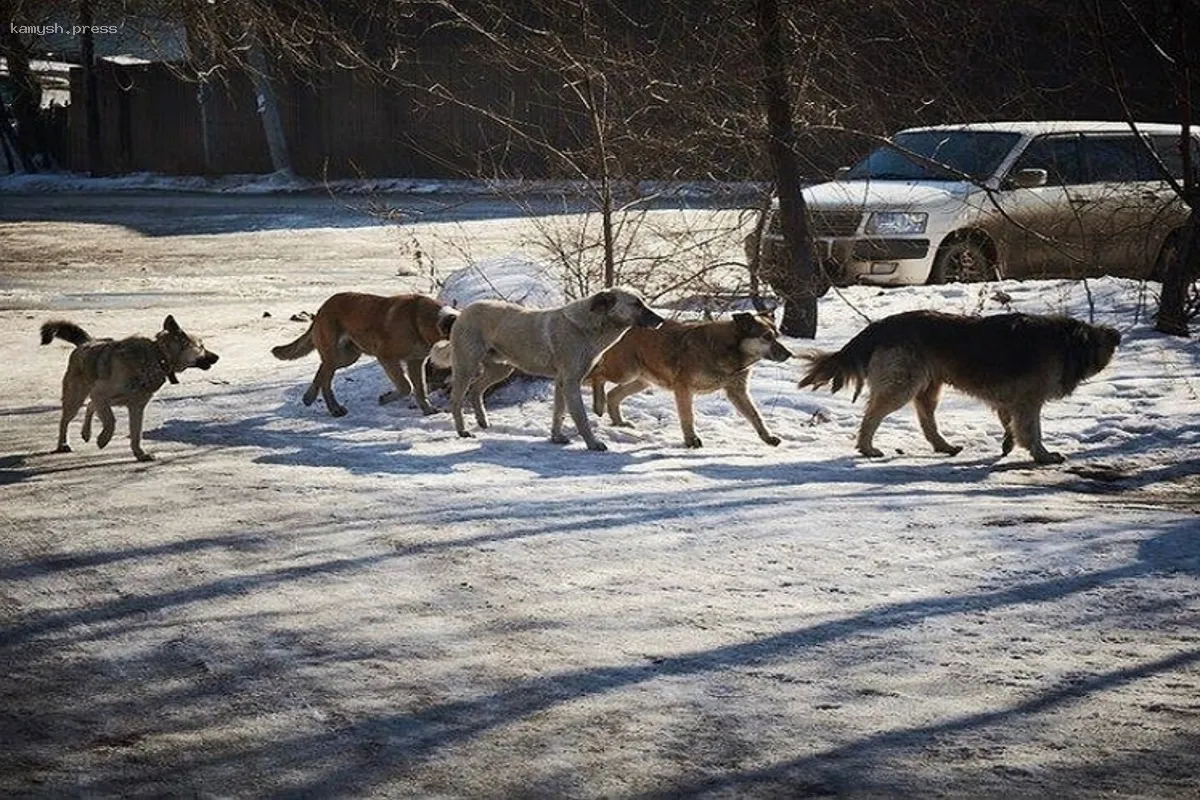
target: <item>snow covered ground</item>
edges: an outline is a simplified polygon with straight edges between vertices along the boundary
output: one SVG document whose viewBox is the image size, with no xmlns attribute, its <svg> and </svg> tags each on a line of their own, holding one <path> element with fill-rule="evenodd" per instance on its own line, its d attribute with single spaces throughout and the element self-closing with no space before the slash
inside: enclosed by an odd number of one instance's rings
<svg viewBox="0 0 1200 800">
<path fill-rule="evenodd" d="M 852 448 L 862 402 L 794 388 L 802 361 L 760 366 L 751 391 L 782 445 L 768 448 L 720 395 L 696 403 L 703 450 L 684 449 L 670 394 L 650 391 L 624 403 L 633 430 L 598 425 L 609 452 L 549 444 L 550 388 L 542 382 L 514 382 L 489 401 L 494 427 L 467 441 L 455 436 L 447 414 L 424 417 L 410 404 L 376 405 L 387 379 L 369 359 L 340 373 L 335 389 L 351 413 L 340 420 L 299 402 L 317 361 L 276 362 L 268 348 L 296 337 L 306 323 L 289 319 L 337 291 L 433 291 L 433 279 L 471 259 L 518 258 L 524 219 L 499 216 L 405 226 L 324 224 L 321 214 L 248 222 L 236 197 L 222 198 L 230 225 L 209 229 L 165 198 L 106 222 L 105 200 L 0 194 L 0 234 L 0 358 L 8 369 L 0 402 L 0 792 L 8 796 L 777 797 L 824 796 L 1195 797 L 1200 766 L 1200 357 L 1195 344 L 1153 334 L 1135 282 L 1036 282 L 832 293 L 821 302 L 818 340 L 787 342 L 795 350 L 838 347 L 870 319 L 905 310 L 1068 312 L 1118 327 L 1126 338 L 1109 368 L 1044 414 L 1047 445 L 1069 457 L 1062 467 L 1034 468 L 1023 451 L 1002 459 L 995 416 L 951 391 L 938 415 L 947 438 L 965 447 L 955 459 L 931 453 L 909 408 L 885 420 L 875 441 L 888 457 L 863 461 Z M 72 435 L 75 453 L 52 455 L 66 345 L 37 346 L 40 322 L 66 316 L 98 336 L 154 332 L 168 312 L 222 356 L 212 372 L 185 372 L 149 406 L 146 443 L 157 462 L 133 462 L 123 428 L 104 452 Z M 410 270 L 414 241 L 436 269 Z"/>
</svg>

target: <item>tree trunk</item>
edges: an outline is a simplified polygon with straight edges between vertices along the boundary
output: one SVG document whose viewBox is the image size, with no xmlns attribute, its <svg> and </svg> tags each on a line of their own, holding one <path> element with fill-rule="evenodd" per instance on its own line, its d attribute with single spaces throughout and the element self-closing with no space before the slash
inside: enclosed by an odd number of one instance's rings
<svg viewBox="0 0 1200 800">
<path fill-rule="evenodd" d="M 784 312 L 780 328 L 785 335 L 814 338 L 817 327 L 817 299 L 828 290 L 828 282 L 818 275 L 812 252 L 805 204 L 802 194 L 802 181 L 794 147 L 795 137 L 786 65 L 788 61 L 778 0 L 755 0 L 756 22 L 763 69 L 763 98 L 768 124 L 767 145 L 779 196 L 779 217 L 789 259 L 781 274 L 764 275 L 784 300 Z"/>
<path fill-rule="evenodd" d="M 206 46 L 190 24 L 186 30 L 190 65 L 197 76 L 197 93 L 196 97 L 200 118 L 200 132 L 202 148 L 203 170 L 205 174 L 212 174 L 214 170 L 214 159 L 217 137 L 213 105 L 213 86 L 209 79 L 212 66 L 212 59 Z"/>
<path fill-rule="evenodd" d="M 1168 261 L 1163 278 L 1163 288 L 1155 326 L 1157 332 L 1184 337 L 1189 336 L 1189 323 L 1187 307 L 1188 286 L 1200 277 L 1200 226 L 1197 222 L 1195 204 L 1180 235 L 1174 256 Z"/>
<path fill-rule="evenodd" d="M 85 93 L 85 135 L 87 147 L 89 173 L 93 176 L 105 175 L 105 168 L 101 143 L 99 95 L 95 63 L 94 41 L 92 32 L 93 26 L 93 14 L 90 0 L 80 0 L 79 23 L 82 28 L 81 39 L 81 55 Z"/>
<path fill-rule="evenodd" d="M 260 43 L 255 39 L 250 46 L 248 54 L 250 77 L 257 95 L 258 111 L 260 115 L 274 171 L 290 175 L 292 168 L 285 135 L 276 95 L 269 77 L 266 57 Z"/>
<path fill-rule="evenodd" d="M 0 52 L 6 59 L 13 89 L 11 104 L 11 116 L 16 125 L 15 146 L 19 160 L 29 172 L 53 166 L 41 116 L 41 87 L 30 67 L 30 52 L 21 39 L 12 29 L 12 25 L 0 26 Z M 0 2 L 0 19 L 10 19 L 15 15 L 5 12 L 9 4 Z"/>
<path fill-rule="evenodd" d="M 1158 332 L 1180 336 L 1189 336 L 1186 306 L 1188 285 L 1200 276 L 1200 229 L 1196 219 L 1196 212 L 1200 204 L 1200 188 L 1197 184 L 1192 158 L 1191 63 L 1192 54 L 1188 49 L 1184 9 L 1177 0 L 1172 9 L 1175 16 L 1176 32 L 1176 84 L 1181 126 L 1180 140 L 1183 170 L 1183 199 L 1192 211 L 1180 236 L 1174 256 L 1165 265 L 1162 294 L 1155 327 Z"/>
</svg>

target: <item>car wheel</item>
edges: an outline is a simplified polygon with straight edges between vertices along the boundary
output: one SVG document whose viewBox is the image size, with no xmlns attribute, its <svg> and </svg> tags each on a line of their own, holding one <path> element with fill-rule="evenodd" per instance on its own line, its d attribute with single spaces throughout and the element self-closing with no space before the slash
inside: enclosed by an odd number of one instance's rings
<svg viewBox="0 0 1200 800">
<path fill-rule="evenodd" d="M 959 239 L 941 247 L 935 259 L 929 278 L 928 283 L 937 284 L 956 282 L 966 283 L 998 280 L 998 275 L 994 264 L 981 244 L 971 239 Z"/>
</svg>

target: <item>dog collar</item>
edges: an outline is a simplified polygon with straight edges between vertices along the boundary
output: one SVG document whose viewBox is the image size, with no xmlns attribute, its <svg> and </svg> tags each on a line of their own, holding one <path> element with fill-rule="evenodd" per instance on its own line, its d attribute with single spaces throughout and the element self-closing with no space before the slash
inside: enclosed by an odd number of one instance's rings
<svg viewBox="0 0 1200 800">
<path fill-rule="evenodd" d="M 179 382 L 175 374 L 167 360 L 160 350 L 160 354 L 159 365 L 165 374 L 168 381 L 172 384 L 178 384 Z"/>
</svg>

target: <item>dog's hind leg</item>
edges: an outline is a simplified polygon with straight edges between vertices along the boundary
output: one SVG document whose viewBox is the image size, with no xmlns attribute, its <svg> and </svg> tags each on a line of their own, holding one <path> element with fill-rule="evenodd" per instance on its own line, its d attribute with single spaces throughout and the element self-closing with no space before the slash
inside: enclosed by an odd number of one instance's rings
<svg viewBox="0 0 1200 800">
<path fill-rule="evenodd" d="M 592 390 L 593 408 L 594 413 L 598 416 L 603 416 L 606 408 L 605 391 L 605 380 L 602 378 L 592 378 L 590 382 Z"/>
<path fill-rule="evenodd" d="M 425 373 L 427 357 L 409 359 L 406 363 L 407 372 L 412 384 L 414 395 L 419 406 L 425 416 L 437 413 L 438 409 L 433 406 L 429 399 Z"/>
<path fill-rule="evenodd" d="M 873 385 L 871 391 L 857 438 L 857 448 L 862 455 L 875 458 L 883 456 L 883 452 L 873 446 L 873 438 L 880 424 L 885 417 L 904 406 L 911 398 L 911 393 L 891 387 L 882 391 L 877 391 Z"/>
<path fill-rule="evenodd" d="M 155 460 L 153 455 L 144 451 L 141 446 L 141 440 L 144 415 L 145 403 L 131 403 L 128 407 L 131 449 L 137 460 L 143 462 Z M 104 438 L 104 432 L 100 438 Z M 106 431 L 111 430 L 106 427 Z"/>
<path fill-rule="evenodd" d="M 632 428 L 632 424 L 623 419 L 620 408 L 621 403 L 626 399 L 650 387 L 650 385 L 646 380 L 636 379 L 630 382 L 618 385 L 608 392 L 606 400 L 607 409 L 611 422 L 614 426 Z"/>
<path fill-rule="evenodd" d="M 314 402 L 318 393 L 320 393 L 331 416 L 338 417 L 346 415 L 347 409 L 338 402 L 332 390 L 332 380 L 336 370 L 354 364 L 361 355 L 361 351 L 352 343 L 346 340 L 331 348 L 322 341 L 317 346 L 322 361 L 311 385 L 302 398 L 303 403 L 308 406 Z"/>
<path fill-rule="evenodd" d="M 86 408 L 80 435 L 83 441 L 88 442 L 91 436 L 91 429 L 94 413 L 93 404 L 89 402 Z"/>
<path fill-rule="evenodd" d="M 1026 447 L 1032 455 L 1037 464 L 1055 464 L 1062 463 L 1065 459 L 1062 455 L 1048 450 L 1043 446 L 1040 421 L 1041 405 L 1034 404 L 1030 407 L 1020 406 L 1014 409 L 1012 427 L 1016 443 Z"/>
<path fill-rule="evenodd" d="M 478 377 L 472 382 L 469 394 L 476 420 L 481 430 L 490 427 L 484 403 L 484 396 L 489 389 L 508 378 L 514 372 L 514 368 L 507 364 L 489 361 L 484 364 Z"/>
<path fill-rule="evenodd" d="M 67 441 L 67 432 L 69 424 L 74 418 L 87 399 L 90 389 L 87 385 L 81 386 L 77 383 L 64 378 L 62 396 L 62 412 L 60 420 L 59 435 L 55 452 L 62 453 L 72 451 Z"/>
<path fill-rule="evenodd" d="M 772 446 L 780 445 L 780 438 L 772 434 L 766 426 L 748 393 L 744 376 L 725 387 L 726 396 L 734 406 L 752 425 L 762 441 Z"/>
<path fill-rule="evenodd" d="M 947 454 L 952 456 L 960 453 L 963 447 L 950 444 L 942 437 L 937 427 L 935 413 L 941 390 L 941 384 L 935 382 L 928 385 L 917 393 L 914 399 L 914 403 L 921 428 L 925 436 L 936 452 Z"/>
<path fill-rule="evenodd" d="M 101 422 L 101 431 L 97 438 L 97 447 L 103 449 L 109 442 L 115 431 L 115 417 L 111 405 L 105 402 L 94 402 L 89 408 L 89 414 L 93 407 Z"/>
</svg>

